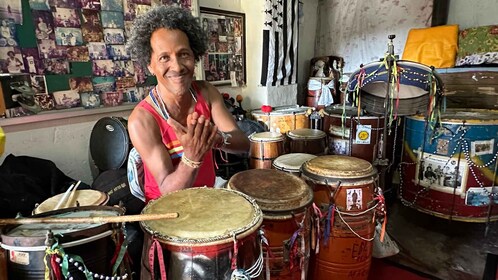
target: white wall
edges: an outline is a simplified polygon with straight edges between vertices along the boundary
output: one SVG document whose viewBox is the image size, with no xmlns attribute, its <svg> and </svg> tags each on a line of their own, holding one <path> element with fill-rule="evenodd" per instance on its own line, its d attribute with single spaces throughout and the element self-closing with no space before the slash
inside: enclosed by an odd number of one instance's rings
<svg viewBox="0 0 498 280">
<path fill-rule="evenodd" d="M 448 19 L 447 24 L 458 24 L 460 30 L 468 28 L 473 27 L 498 24 L 498 0 L 481 0 L 477 1 L 459 0 L 450 0 Z"/>
</svg>

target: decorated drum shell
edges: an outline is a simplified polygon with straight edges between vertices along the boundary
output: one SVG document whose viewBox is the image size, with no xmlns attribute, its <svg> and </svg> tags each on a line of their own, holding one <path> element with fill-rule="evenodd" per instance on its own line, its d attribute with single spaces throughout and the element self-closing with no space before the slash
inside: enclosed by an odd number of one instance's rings
<svg viewBox="0 0 498 280">
<path fill-rule="evenodd" d="M 287 106 L 275 107 L 271 112 L 267 113 L 260 110 L 253 110 L 251 113 L 252 117 L 258 122 L 264 126 L 267 131 L 276 132 L 284 134 L 288 131 L 300 128 L 309 128 L 309 120 L 308 115 L 315 109 L 311 107 L 301 107 L 297 105 L 295 106 Z"/>
</svg>

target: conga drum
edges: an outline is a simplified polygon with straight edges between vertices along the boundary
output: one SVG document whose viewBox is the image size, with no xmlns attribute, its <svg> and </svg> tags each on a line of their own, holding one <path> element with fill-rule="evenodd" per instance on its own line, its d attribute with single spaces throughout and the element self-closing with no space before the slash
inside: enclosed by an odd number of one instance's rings
<svg viewBox="0 0 498 280">
<path fill-rule="evenodd" d="M 67 198 L 66 202 L 61 205 L 59 209 L 75 207 L 84 206 L 102 206 L 106 205 L 109 200 L 109 196 L 105 193 L 96 190 L 86 189 L 84 190 L 77 190 L 71 195 Z M 64 193 L 62 193 L 49 198 L 44 201 L 33 210 L 33 214 L 38 214 L 54 210 L 54 209 L 58 203 L 64 195 Z"/>
<path fill-rule="evenodd" d="M 272 132 L 276 132 L 284 134 L 288 131 L 300 128 L 309 128 L 309 116 L 314 109 L 311 107 L 302 107 L 295 105 L 297 106 L 289 106 L 275 107 L 271 112 L 267 113 L 260 110 L 253 110 L 251 113 L 253 119 L 260 123 L 264 126 L 266 130 Z"/>
<path fill-rule="evenodd" d="M 323 239 L 319 246 L 319 252 L 314 255 L 310 263 L 310 278 L 315 280 L 338 279 L 344 279 L 367 280 L 371 263 L 372 249 L 372 242 L 375 230 L 374 212 L 377 204 L 374 198 L 374 181 L 377 176 L 372 164 L 362 159 L 347 156 L 335 155 L 328 155 L 314 158 L 304 163 L 302 167 L 302 177 L 312 188 L 314 192 L 314 202 L 321 210 L 325 217 L 320 223 L 320 228 L 323 232 Z M 320 232 L 313 236 L 320 237 Z"/>
<path fill-rule="evenodd" d="M 300 129 L 292 130 L 287 132 L 287 136 L 289 144 L 289 153 L 304 153 L 317 155 L 321 155 L 326 154 L 326 133 L 320 130 L 316 129 L 302 128 L 304 129 Z"/>
<path fill-rule="evenodd" d="M 145 233 L 142 259 L 141 280 L 165 279 L 167 271 L 167 279 L 263 279 L 261 273 L 263 262 L 261 239 L 259 228 L 263 220 L 261 211 L 255 200 L 244 194 L 234 190 L 205 188 L 189 188 L 167 194 L 151 202 L 143 209 L 142 213 L 158 213 L 179 212 L 179 218 L 140 222 L 141 226 Z"/>
<path fill-rule="evenodd" d="M 249 136 L 250 144 L 250 150 L 249 167 L 252 169 L 270 169 L 272 165 L 273 160 L 284 153 L 284 145 L 285 137 L 281 134 L 277 132 L 261 132 L 259 133 L 255 133 Z"/>
<path fill-rule="evenodd" d="M 491 198 L 496 203 L 498 199 L 497 188 L 492 187 L 498 184 L 497 170 L 498 144 L 498 110 L 470 109 L 448 109 L 441 114 L 440 123 L 432 126 L 427 123 L 422 115 L 410 116 L 406 117 L 403 156 L 403 164 L 401 168 L 402 183 L 399 188 L 402 202 L 406 205 L 428 214 L 447 219 L 468 222 L 484 222 L 498 220 L 498 208 L 489 206 Z"/>
<path fill-rule="evenodd" d="M 240 191 L 254 198 L 264 214 L 263 227 L 269 244 L 265 256 L 267 265 L 265 271 L 268 279 L 305 279 L 307 271 L 310 248 L 310 206 L 313 200 L 313 193 L 310 187 L 300 178 L 291 174 L 271 169 L 254 169 L 236 173 L 228 182 L 227 188 Z"/>
<path fill-rule="evenodd" d="M 292 153 L 288 154 L 282 155 L 276 158 L 272 165 L 273 169 L 283 171 L 295 175 L 299 177 L 301 176 L 301 167 L 303 163 L 307 161 L 316 157 L 316 155 L 301 153 Z"/>
<path fill-rule="evenodd" d="M 87 279 L 83 271 L 97 279 L 112 279 L 112 258 L 116 251 L 116 245 L 112 238 L 116 234 L 120 233 L 120 227 L 109 223 L 76 224 L 72 223 L 39 223 L 37 224 L 25 224 L 6 228 L 5 233 L 1 235 L 2 240 L 1 247 L 8 252 L 8 271 L 9 279 L 45 279 L 45 261 L 51 257 L 46 255 L 47 247 L 45 243 L 47 239 L 47 231 L 51 231 L 57 242 L 56 247 L 50 248 L 55 252 L 56 248 L 60 253 L 54 256 L 54 261 L 51 265 L 66 264 L 70 274 L 64 275 L 64 279 Z M 75 208 L 69 208 L 41 213 L 30 217 L 62 218 L 89 217 L 110 217 L 124 215 L 124 209 L 118 207 L 102 206 L 83 206 Z M 127 272 L 119 275 L 120 279 L 132 279 Z"/>
</svg>

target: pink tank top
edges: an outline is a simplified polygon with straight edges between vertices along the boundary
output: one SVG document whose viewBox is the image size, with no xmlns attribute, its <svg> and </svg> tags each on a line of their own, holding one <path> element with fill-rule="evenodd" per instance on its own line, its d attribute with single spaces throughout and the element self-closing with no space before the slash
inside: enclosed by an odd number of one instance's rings
<svg viewBox="0 0 498 280">
<path fill-rule="evenodd" d="M 183 147 L 177 139 L 177 137 L 174 131 L 152 106 L 143 99 L 137 106 L 141 106 L 152 114 L 159 126 L 162 136 L 163 142 L 167 149 L 171 158 L 173 165 L 176 166 L 180 163 L 181 157 L 183 154 Z M 193 187 L 199 187 L 204 186 L 213 187 L 215 182 L 215 169 L 212 150 L 206 153 L 196 179 L 193 184 Z M 145 197 L 147 202 L 160 197 L 161 193 L 153 175 L 149 172 L 145 162 L 144 165 L 144 183 Z M 192 84 L 196 92 L 197 101 L 194 110 L 207 118 L 211 119 L 210 109 L 202 94 L 194 84 Z"/>
</svg>

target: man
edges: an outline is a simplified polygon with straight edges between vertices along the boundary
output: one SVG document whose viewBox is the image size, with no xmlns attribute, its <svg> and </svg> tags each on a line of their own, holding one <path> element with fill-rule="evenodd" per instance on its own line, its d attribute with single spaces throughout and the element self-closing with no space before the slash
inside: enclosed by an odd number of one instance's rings
<svg viewBox="0 0 498 280">
<path fill-rule="evenodd" d="M 128 45 L 128 49 L 157 79 L 158 84 L 150 91 L 148 96 L 136 106 L 128 120 L 128 129 L 132 143 L 140 155 L 144 164 L 144 184 L 146 201 L 157 198 L 164 194 L 185 188 L 203 186 L 213 186 L 215 179 L 214 162 L 212 148 L 219 148 L 227 152 L 242 153 L 248 150 L 249 142 L 246 136 L 237 126 L 234 120 L 225 107 L 221 96 L 217 89 L 205 81 L 193 81 L 195 62 L 200 60 L 207 50 L 207 38 L 198 21 L 186 10 L 179 8 L 160 6 L 139 17 L 135 20 Z"/>
</svg>

